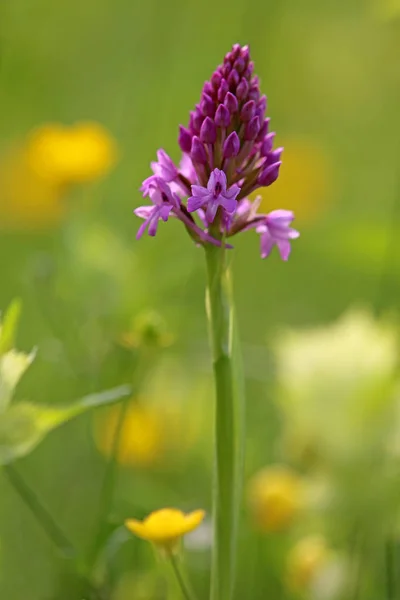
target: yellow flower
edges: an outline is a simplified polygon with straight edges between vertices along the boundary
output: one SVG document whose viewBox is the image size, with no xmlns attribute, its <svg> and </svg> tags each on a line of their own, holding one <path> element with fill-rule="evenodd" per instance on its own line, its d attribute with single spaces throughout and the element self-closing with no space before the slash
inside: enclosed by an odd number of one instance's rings
<svg viewBox="0 0 400 600">
<path fill-rule="evenodd" d="M 77 184 L 91 181 L 105 175 L 115 163 L 117 155 L 116 143 L 110 135 L 99 123 L 79 123 L 70 127 L 59 124 L 48 124 L 34 130 L 21 145 L 9 149 L 0 162 L 0 229 L 40 230 L 56 226 L 64 217 L 68 206 L 64 198 L 69 185 Z"/>
<path fill-rule="evenodd" d="M 2 157 L 0 164 L 0 230 L 7 230 L 39 230 L 54 227 L 61 221 L 65 213 L 66 206 L 60 196 L 60 191 L 58 187 L 45 181 L 32 172 L 27 163 L 24 148 L 14 148 L 9 150 L 8 154 Z"/>
<path fill-rule="evenodd" d="M 115 163 L 117 156 L 116 143 L 104 127 L 97 123 L 83 122 L 69 127 L 57 123 L 45 125 L 32 132 L 28 139 L 26 148 L 27 162 L 32 172 L 45 180 L 59 184 L 74 184 L 92 181 L 106 174 Z"/>
<path fill-rule="evenodd" d="M 135 402 L 128 407 L 120 434 L 119 447 L 117 454 L 117 459 L 120 464 L 138 467 L 148 467 L 154 465 L 163 456 L 165 447 L 163 415 L 151 408 Z M 120 415 L 121 407 L 117 406 L 108 410 L 105 415 L 96 424 L 95 436 L 98 447 L 107 456 L 111 453 L 113 446 L 115 433 L 117 428 Z"/>
<path fill-rule="evenodd" d="M 302 539 L 293 547 L 289 553 L 287 560 L 287 581 L 290 588 L 295 591 L 305 590 L 310 587 L 317 576 L 328 563 L 331 556 L 331 552 L 328 547 L 325 540 L 322 536 L 314 535 Z"/>
<path fill-rule="evenodd" d="M 281 208 L 293 210 L 297 221 L 309 221 L 316 217 L 325 208 L 331 194 L 332 182 L 331 168 L 326 155 L 322 149 L 312 141 L 304 139 L 288 139 L 283 141 L 284 150 L 279 178 L 273 185 L 267 188 L 260 188 L 251 197 L 262 196 L 260 212 L 268 212 L 272 210 Z"/>
<path fill-rule="evenodd" d="M 170 552 L 175 550 L 179 541 L 183 535 L 192 531 L 198 527 L 204 518 L 205 514 L 204 510 L 196 510 L 190 513 L 186 514 L 177 509 L 169 508 L 166 508 L 153 512 L 142 521 L 131 519 L 125 520 L 125 525 L 132 533 L 141 538 L 151 542 L 160 548 Z"/>
<path fill-rule="evenodd" d="M 300 510 L 302 501 L 302 482 L 300 477 L 292 470 L 284 466 L 276 465 L 262 469 L 256 474 L 250 482 L 248 492 L 248 503 L 256 526 L 263 532 L 275 532 L 284 530 L 290 526 Z"/>
</svg>

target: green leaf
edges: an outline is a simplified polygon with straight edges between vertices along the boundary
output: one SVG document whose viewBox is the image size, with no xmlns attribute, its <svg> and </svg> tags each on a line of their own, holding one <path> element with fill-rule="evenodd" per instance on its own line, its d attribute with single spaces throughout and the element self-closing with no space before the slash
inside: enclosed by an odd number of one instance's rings
<svg viewBox="0 0 400 600">
<path fill-rule="evenodd" d="M 6 312 L 0 328 L 0 356 L 13 348 L 14 344 L 16 331 L 20 317 L 22 305 L 20 299 L 15 299 L 11 303 Z"/>
<path fill-rule="evenodd" d="M 14 350 L 11 350 L 0 356 L 0 414 L 7 408 L 14 392 L 15 388 L 22 376 L 33 361 L 36 353 L 35 350 L 28 354 Z"/>
<path fill-rule="evenodd" d="M 107 405 L 118 401 L 131 393 L 131 388 L 127 385 L 84 397 L 78 401 L 66 407 L 55 407 L 36 405 L 26 402 L 12 405 L 0 415 L 0 464 L 7 464 L 31 452 L 50 431 L 77 416 L 93 408 Z"/>
</svg>

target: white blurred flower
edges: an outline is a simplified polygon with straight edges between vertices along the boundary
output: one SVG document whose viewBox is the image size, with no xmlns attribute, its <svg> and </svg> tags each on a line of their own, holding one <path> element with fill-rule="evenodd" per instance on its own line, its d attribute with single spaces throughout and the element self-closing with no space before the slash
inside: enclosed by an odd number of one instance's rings
<svg viewBox="0 0 400 600">
<path fill-rule="evenodd" d="M 191 532 L 186 535 L 183 541 L 185 548 L 192 551 L 201 551 L 208 550 L 210 547 L 211 549 L 213 532 L 212 521 L 209 519 L 205 519 L 200 525 L 197 529 Z"/>
<path fill-rule="evenodd" d="M 320 535 L 310 535 L 299 540 L 291 549 L 287 557 L 286 574 L 287 585 L 292 591 L 304 593 L 312 600 L 335 600 L 342 593 L 345 582 L 346 571 L 344 561 L 328 544 L 326 539 Z"/>
<path fill-rule="evenodd" d="M 313 580 L 311 584 L 310 595 L 313 600 L 334 600 L 342 597 L 342 595 L 346 580 L 346 565 L 343 559 L 337 556 L 333 555 L 320 570 L 316 572 Z"/>
<path fill-rule="evenodd" d="M 368 443 L 381 443 L 390 422 L 394 408 L 394 381 L 397 358 L 397 342 L 394 327 L 387 323 L 376 321 L 370 313 L 360 310 L 352 310 L 341 317 L 336 323 L 323 327 L 300 331 L 288 331 L 283 333 L 276 344 L 277 372 L 279 389 L 277 397 L 286 416 L 287 441 L 294 451 L 309 454 L 324 452 L 340 458 L 364 449 Z"/>
</svg>

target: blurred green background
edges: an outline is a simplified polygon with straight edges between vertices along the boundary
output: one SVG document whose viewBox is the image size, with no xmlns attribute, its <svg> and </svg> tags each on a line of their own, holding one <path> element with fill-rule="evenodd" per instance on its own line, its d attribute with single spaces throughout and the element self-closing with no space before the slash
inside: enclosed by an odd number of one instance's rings
<svg viewBox="0 0 400 600">
<path fill-rule="evenodd" d="M 37 358 L 17 389 L 16 398 L 41 403 L 61 404 L 95 391 L 136 380 L 141 353 L 120 340 L 145 310 L 157 311 L 171 336 L 165 348 L 153 349 L 137 392 L 144 406 L 172 406 L 177 415 L 170 437 L 193 433 L 189 440 L 157 451 L 158 458 L 120 466 L 113 513 L 116 524 L 129 516 L 141 517 L 161 506 L 210 509 L 212 446 L 212 393 L 204 306 L 205 267 L 201 249 L 195 247 L 177 222 L 161 223 L 157 237 L 134 240 L 139 223 L 131 211 L 142 202 L 138 189 L 159 146 L 179 162 L 178 123 L 187 124 L 189 111 L 199 99 L 201 87 L 234 42 L 249 44 L 267 101 L 278 145 L 285 145 L 281 178 L 263 197 L 264 207 L 294 209 L 301 234 L 286 265 L 275 254 L 265 262 L 259 258 L 258 237 L 247 233 L 235 240 L 233 272 L 248 390 L 248 476 L 264 465 L 283 459 L 277 447 L 283 418 L 274 400 L 275 379 L 271 345 L 282 327 L 318 326 L 335 320 L 351 305 L 369 306 L 376 315 L 398 309 L 400 250 L 397 240 L 400 223 L 399 139 L 400 49 L 400 4 L 386 0 L 342 0 L 332 3 L 310 0 L 203 2 L 112 0 L 70 0 L 66 2 L 4 0 L 0 6 L 0 174 L 0 307 L 3 311 L 14 297 L 21 297 L 23 305 L 17 348 L 38 348 Z M 14 196 L 5 193 L 11 152 L 24 146 L 32 130 L 49 122 L 70 126 L 79 121 L 99 122 L 118 149 L 118 158 L 103 177 L 67 188 L 53 199 L 67 208 L 61 217 L 42 223 L 39 206 L 34 226 L 10 224 Z M 91 414 L 64 426 L 16 464 L 19 471 L 37 492 L 73 542 L 82 550 L 88 549 L 94 530 L 106 459 L 93 435 L 95 417 Z M 9 600 L 83 599 L 71 572 L 5 478 L 0 473 L 0 597 Z M 292 598 L 279 577 L 286 538 L 259 539 L 244 518 L 238 598 Z M 120 549 L 112 571 L 112 600 L 164 598 L 157 586 L 157 566 L 146 543 L 132 538 Z M 187 559 L 199 597 L 207 597 L 208 553 L 197 549 Z M 14 176 L 22 186 L 22 205 L 36 202 L 23 170 Z M 381 598 L 378 576 L 359 598 Z M 384 550 L 378 550 L 377 570 L 384 573 Z"/>
</svg>

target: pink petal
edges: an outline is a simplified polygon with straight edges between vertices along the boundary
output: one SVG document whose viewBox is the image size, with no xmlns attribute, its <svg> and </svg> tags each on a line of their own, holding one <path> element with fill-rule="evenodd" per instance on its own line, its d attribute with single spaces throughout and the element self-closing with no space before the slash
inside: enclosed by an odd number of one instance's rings
<svg viewBox="0 0 400 600">
<path fill-rule="evenodd" d="M 162 206 L 159 211 L 159 215 L 164 222 L 166 222 L 173 207 L 170 205 L 165 204 L 165 205 Z"/>
<path fill-rule="evenodd" d="M 208 189 L 198 185 L 192 185 L 191 187 L 193 196 L 204 197 L 209 196 L 209 192 Z"/>
<path fill-rule="evenodd" d="M 136 216 L 143 219 L 147 219 L 151 217 L 151 215 L 155 209 L 155 207 L 153 206 L 140 206 L 133 211 Z"/>
<path fill-rule="evenodd" d="M 212 223 L 214 221 L 218 208 L 218 203 L 214 201 L 213 202 L 209 202 L 206 212 L 206 218 L 208 222 L 208 223 Z"/>
<path fill-rule="evenodd" d="M 261 256 L 263 259 L 268 257 L 270 254 L 275 243 L 274 239 L 270 236 L 269 232 L 266 232 L 262 234 L 261 239 Z"/>
<path fill-rule="evenodd" d="M 268 222 L 279 227 L 288 227 L 294 219 L 294 213 L 291 211 L 280 209 L 269 212 L 267 216 L 267 222 Z"/>
<path fill-rule="evenodd" d="M 188 198 L 187 204 L 187 208 L 189 212 L 193 212 L 197 210 L 201 207 L 207 202 L 208 198 L 209 197 L 203 197 L 193 196 Z"/>
<path fill-rule="evenodd" d="M 227 183 L 227 179 L 225 173 L 221 170 L 217 168 L 212 171 L 207 186 L 208 191 L 213 194 L 215 190 L 216 185 L 219 183 L 221 187 L 221 192 L 224 196 L 226 192 Z"/>
<path fill-rule="evenodd" d="M 158 210 L 150 219 L 149 221 L 148 234 L 153 237 L 155 236 L 157 231 L 159 219 L 159 215 Z"/>
<path fill-rule="evenodd" d="M 299 236 L 300 238 L 300 232 L 292 228 L 289 228 L 288 234 L 288 238 L 291 239 L 297 239 Z"/>
<path fill-rule="evenodd" d="M 146 229 L 148 224 L 148 220 L 146 220 L 146 221 L 142 223 L 136 235 L 136 239 L 139 240 L 143 235 Z"/>
<path fill-rule="evenodd" d="M 207 185 L 207 189 L 209 193 L 213 194 L 215 188 L 216 180 L 215 182 L 216 178 L 215 171 L 218 171 L 215 169 L 211 174 Z"/>
<path fill-rule="evenodd" d="M 282 260 L 287 261 L 289 257 L 291 250 L 291 246 L 289 241 L 287 240 L 278 240 L 276 243 Z"/>
<path fill-rule="evenodd" d="M 237 202 L 235 198 L 230 198 L 222 197 L 222 199 L 220 202 L 221 206 L 230 214 L 233 214 L 235 211 L 237 206 Z"/>
<path fill-rule="evenodd" d="M 236 198 L 237 194 L 238 195 L 241 188 L 238 185 L 234 184 L 224 193 L 224 196 L 228 198 Z"/>
</svg>

